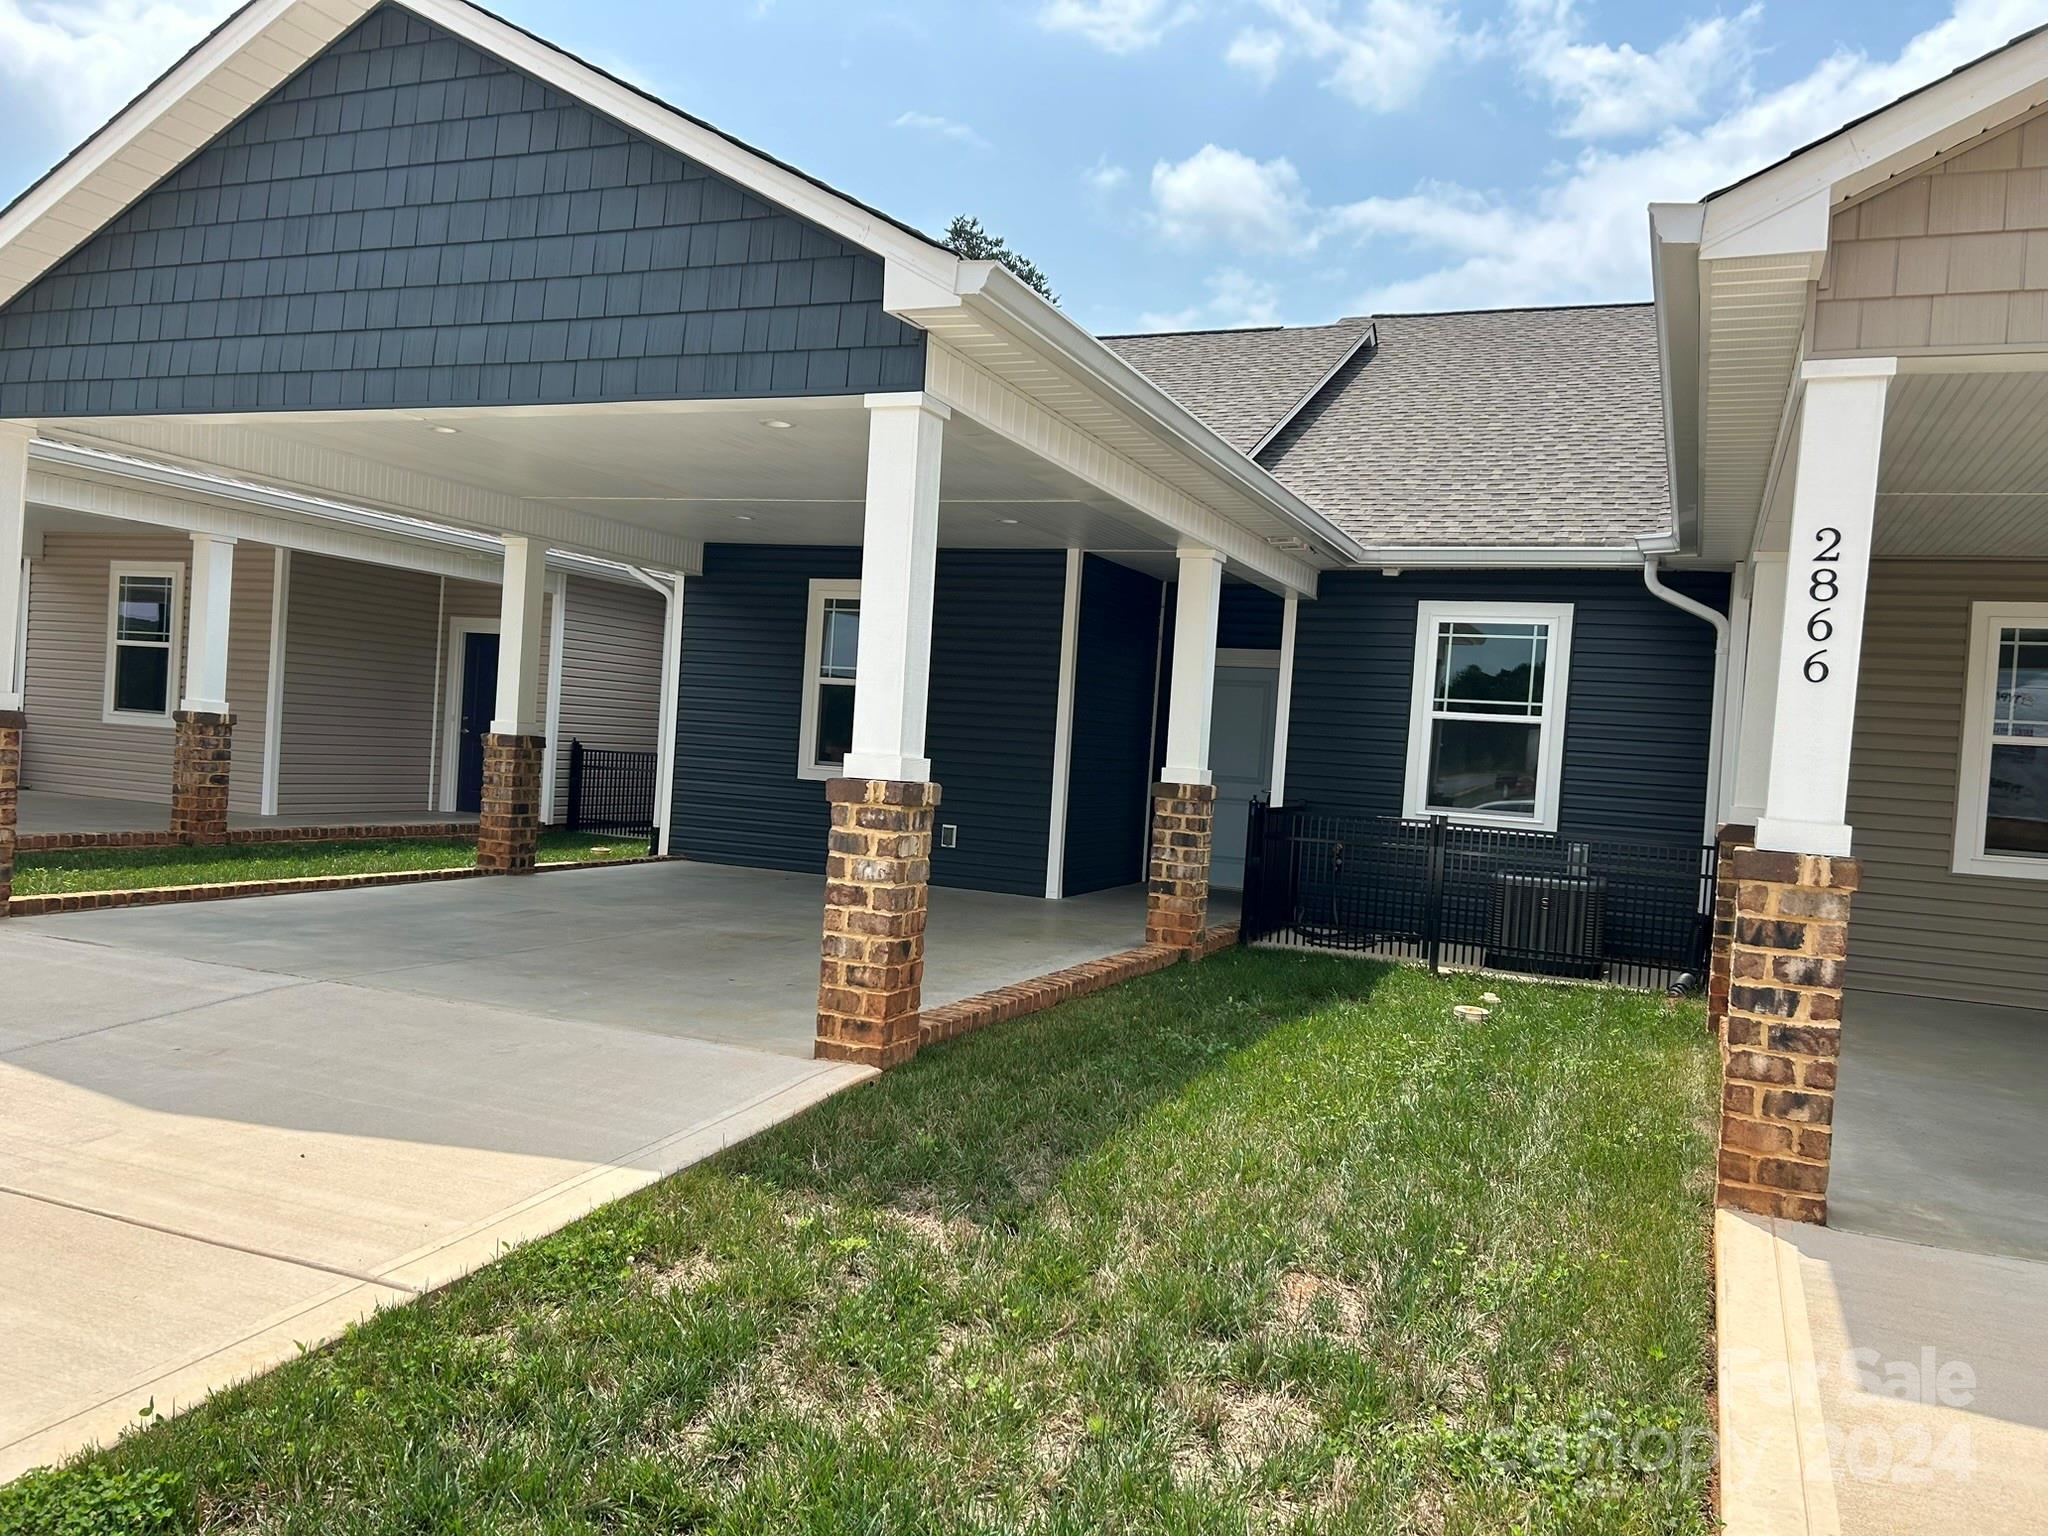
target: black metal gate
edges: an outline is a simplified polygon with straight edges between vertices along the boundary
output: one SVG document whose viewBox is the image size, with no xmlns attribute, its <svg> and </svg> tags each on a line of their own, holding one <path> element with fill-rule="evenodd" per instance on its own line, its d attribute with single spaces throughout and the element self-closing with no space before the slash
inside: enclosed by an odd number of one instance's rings
<svg viewBox="0 0 2048 1536">
<path fill-rule="evenodd" d="M 1556 835 L 1453 824 L 1446 819 L 1330 815 L 1257 801 L 1251 807 L 1241 932 L 1245 940 L 1424 960 L 1435 970 L 1450 965 L 1607 981 L 1637 987 L 1668 987 L 1684 976 L 1702 979 L 1710 943 L 1716 858 L 1713 845 L 1655 845 L 1567 839 Z"/>
<path fill-rule="evenodd" d="M 587 747 L 574 738 L 570 744 L 566 829 L 573 831 L 647 839 L 651 853 L 657 845 L 656 791 L 657 753 Z"/>
</svg>

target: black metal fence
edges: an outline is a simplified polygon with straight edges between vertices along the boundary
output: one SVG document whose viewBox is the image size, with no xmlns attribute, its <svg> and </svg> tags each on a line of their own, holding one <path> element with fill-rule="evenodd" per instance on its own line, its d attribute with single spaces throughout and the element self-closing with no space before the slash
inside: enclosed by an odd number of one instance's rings
<svg viewBox="0 0 2048 1536">
<path fill-rule="evenodd" d="M 566 826 L 568 830 L 646 839 L 654 852 L 657 834 L 656 809 L 657 754 L 652 752 L 588 748 L 573 738 L 569 748 L 569 775 Z"/>
<path fill-rule="evenodd" d="M 1669 987 L 1683 974 L 1702 979 L 1711 936 L 1716 851 L 1712 845 L 1650 845 L 1565 839 L 1556 835 L 1456 825 L 1444 819 L 1325 815 L 1303 807 L 1272 808 L 1259 800 L 1251 810 L 1241 931 L 1245 940 L 1426 960 L 1433 970 L 1449 965 L 1606 981 L 1636 987 Z"/>
</svg>

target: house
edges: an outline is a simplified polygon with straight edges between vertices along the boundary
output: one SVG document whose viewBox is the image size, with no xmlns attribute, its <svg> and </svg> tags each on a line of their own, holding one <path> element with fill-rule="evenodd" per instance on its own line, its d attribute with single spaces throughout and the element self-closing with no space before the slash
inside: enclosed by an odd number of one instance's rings
<svg viewBox="0 0 2048 1536">
<path fill-rule="evenodd" d="M 27 653 L 0 651 L 0 744 L 37 787 L 106 763 L 67 726 L 133 685 L 173 714 L 174 798 L 228 777 L 229 807 L 368 806 L 342 769 L 392 771 L 424 813 L 450 809 L 451 715 L 476 727 L 480 863 L 526 871 L 577 691 L 659 636 L 663 848 L 694 861 L 827 874 L 819 931 L 818 1053 L 886 1067 L 917 1050 L 929 892 L 958 887 L 1043 902 L 1130 889 L 1151 944 L 1197 953 L 1264 846 L 1246 836 L 1254 802 L 1495 851 L 1436 892 L 1501 902 L 1499 851 L 1544 864 L 1534 907 L 1602 880 L 1603 849 L 1659 856 L 1664 923 L 1716 936 L 1712 993 L 1729 1041 L 1723 1198 L 1798 1216 L 1823 1214 L 1842 992 L 2040 1008 L 2044 995 L 2034 651 L 2044 630 L 2035 388 L 2048 280 L 2048 133 L 2035 117 L 2048 41 L 2035 35 L 1709 199 L 1652 211 L 1655 303 L 1376 317 L 1249 331 L 1097 338 L 1028 288 L 461 0 L 255 0 L 0 217 L 0 564 L 28 557 L 28 599 L 0 584 L 0 633 L 28 624 Z M 68 605 L 102 671 L 53 659 L 67 541 L 109 516 L 190 542 L 182 584 L 109 547 Z M 403 648 L 412 681 L 302 703 L 293 689 L 371 641 Z M 638 626 L 559 642 L 603 594 L 640 603 Z M 470 689 L 467 615 L 496 613 L 496 678 Z M 1720 865 L 1717 908 L 1701 911 L 1701 860 Z M 140 628 L 124 636 L 120 582 L 131 575 Z M 15 807 L 0 789 L 0 877 Z"/>
<path fill-rule="evenodd" d="M 417 826 L 459 830 L 480 808 L 483 729 L 494 701 L 501 556 L 496 539 L 270 491 L 222 476 L 70 444 L 40 442 L 32 450 L 17 667 L 24 706 L 37 726 L 22 742 L 21 831 L 32 836 L 95 841 L 166 828 L 172 802 L 176 716 L 216 697 L 235 717 L 219 731 L 228 754 L 228 791 L 174 829 L 211 842 L 229 827 Z M 549 736 L 539 816 L 550 823 L 567 816 L 568 742 L 652 754 L 658 737 L 668 588 L 623 566 L 561 554 L 551 557 L 541 621 L 545 647 L 536 708 Z M 225 693 L 206 694 L 188 665 L 187 629 L 211 601 L 206 582 L 226 588 Z"/>
</svg>

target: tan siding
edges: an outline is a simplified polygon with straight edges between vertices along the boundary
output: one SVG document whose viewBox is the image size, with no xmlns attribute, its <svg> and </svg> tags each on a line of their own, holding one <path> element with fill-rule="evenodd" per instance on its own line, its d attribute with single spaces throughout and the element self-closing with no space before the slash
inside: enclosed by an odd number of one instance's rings
<svg viewBox="0 0 2048 1536">
<path fill-rule="evenodd" d="M 2037 116 L 1966 150 L 1936 160 L 1928 169 L 1838 213 L 1832 221 L 1829 259 L 1819 287 L 1814 317 L 1814 345 L 1822 353 L 1975 350 L 2036 347 L 2048 336 L 2048 200 L 2048 119 Z"/>
<path fill-rule="evenodd" d="M 568 582 L 564 629 L 563 668 L 558 736 L 556 815 L 567 818 L 568 742 L 578 738 L 588 747 L 654 751 L 658 738 L 664 603 L 656 593 L 612 583 L 572 577 Z"/>
<path fill-rule="evenodd" d="M 1850 940 L 1852 982 L 1873 990 L 2036 1007 L 2048 1004 L 2048 883 L 1951 874 L 1959 745 L 1962 726 L 1971 603 L 1983 600 L 2048 598 L 2048 563 L 1878 561 L 1872 568 L 1849 795 L 1849 816 L 1865 869 L 1864 891 L 1856 898 Z"/>
<path fill-rule="evenodd" d="M 430 811 L 429 758 L 433 732 L 439 577 L 404 570 L 299 553 L 293 556 L 288 606 L 279 810 L 281 814 L 416 817 Z"/>
<path fill-rule="evenodd" d="M 174 700 L 182 685 L 184 637 L 189 627 L 190 540 L 181 534 L 140 530 L 102 534 L 49 533 L 31 567 L 26 709 L 30 720 L 24 769 L 28 787 L 71 794 L 168 803 L 173 732 L 166 727 L 104 721 L 109 567 L 116 561 L 177 564 L 184 573 L 180 599 L 187 605 L 171 677 Z M 228 697 L 238 716 L 231 773 L 232 803 L 236 810 L 253 810 L 259 805 L 273 551 L 267 545 L 238 544 L 231 610 Z"/>
</svg>

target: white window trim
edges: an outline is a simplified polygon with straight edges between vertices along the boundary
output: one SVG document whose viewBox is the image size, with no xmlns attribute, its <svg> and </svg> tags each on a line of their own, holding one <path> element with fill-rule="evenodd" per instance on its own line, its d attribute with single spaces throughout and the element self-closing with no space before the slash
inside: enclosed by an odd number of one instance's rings
<svg viewBox="0 0 2048 1536">
<path fill-rule="evenodd" d="M 1441 814 L 1456 823 L 1554 833 L 1558 827 L 1572 635 L 1573 605 L 1552 604 L 1424 601 L 1418 603 L 1403 814 L 1411 819 Z M 1536 811 L 1534 815 L 1433 808 L 1425 803 L 1432 718 L 1434 647 L 1438 626 L 1445 622 L 1546 623 L 1550 628 L 1542 718 L 1540 722 Z"/>
<path fill-rule="evenodd" d="M 1975 602 L 1972 611 L 1964 722 L 1959 754 L 1952 873 L 2048 882 L 2048 858 L 1987 852 L 1984 845 L 1988 809 L 1992 703 L 1996 687 L 1997 649 L 1993 637 L 2005 627 L 2048 628 L 2048 603 Z"/>
<path fill-rule="evenodd" d="M 823 617 L 827 603 L 834 599 L 860 599 L 861 585 L 859 580 L 813 578 L 809 585 L 797 755 L 797 776 L 801 779 L 823 781 L 843 776 L 843 764 L 818 762 L 815 753 L 819 690 L 825 685 L 818 675 L 822 654 Z"/>
<path fill-rule="evenodd" d="M 115 561 L 109 563 L 103 698 L 103 723 L 170 729 L 181 693 L 183 666 L 182 624 L 185 592 L 185 572 L 182 563 Z M 118 644 L 119 594 L 123 577 L 169 577 L 171 592 L 165 707 L 160 713 L 115 709 L 116 663 Z"/>
</svg>

